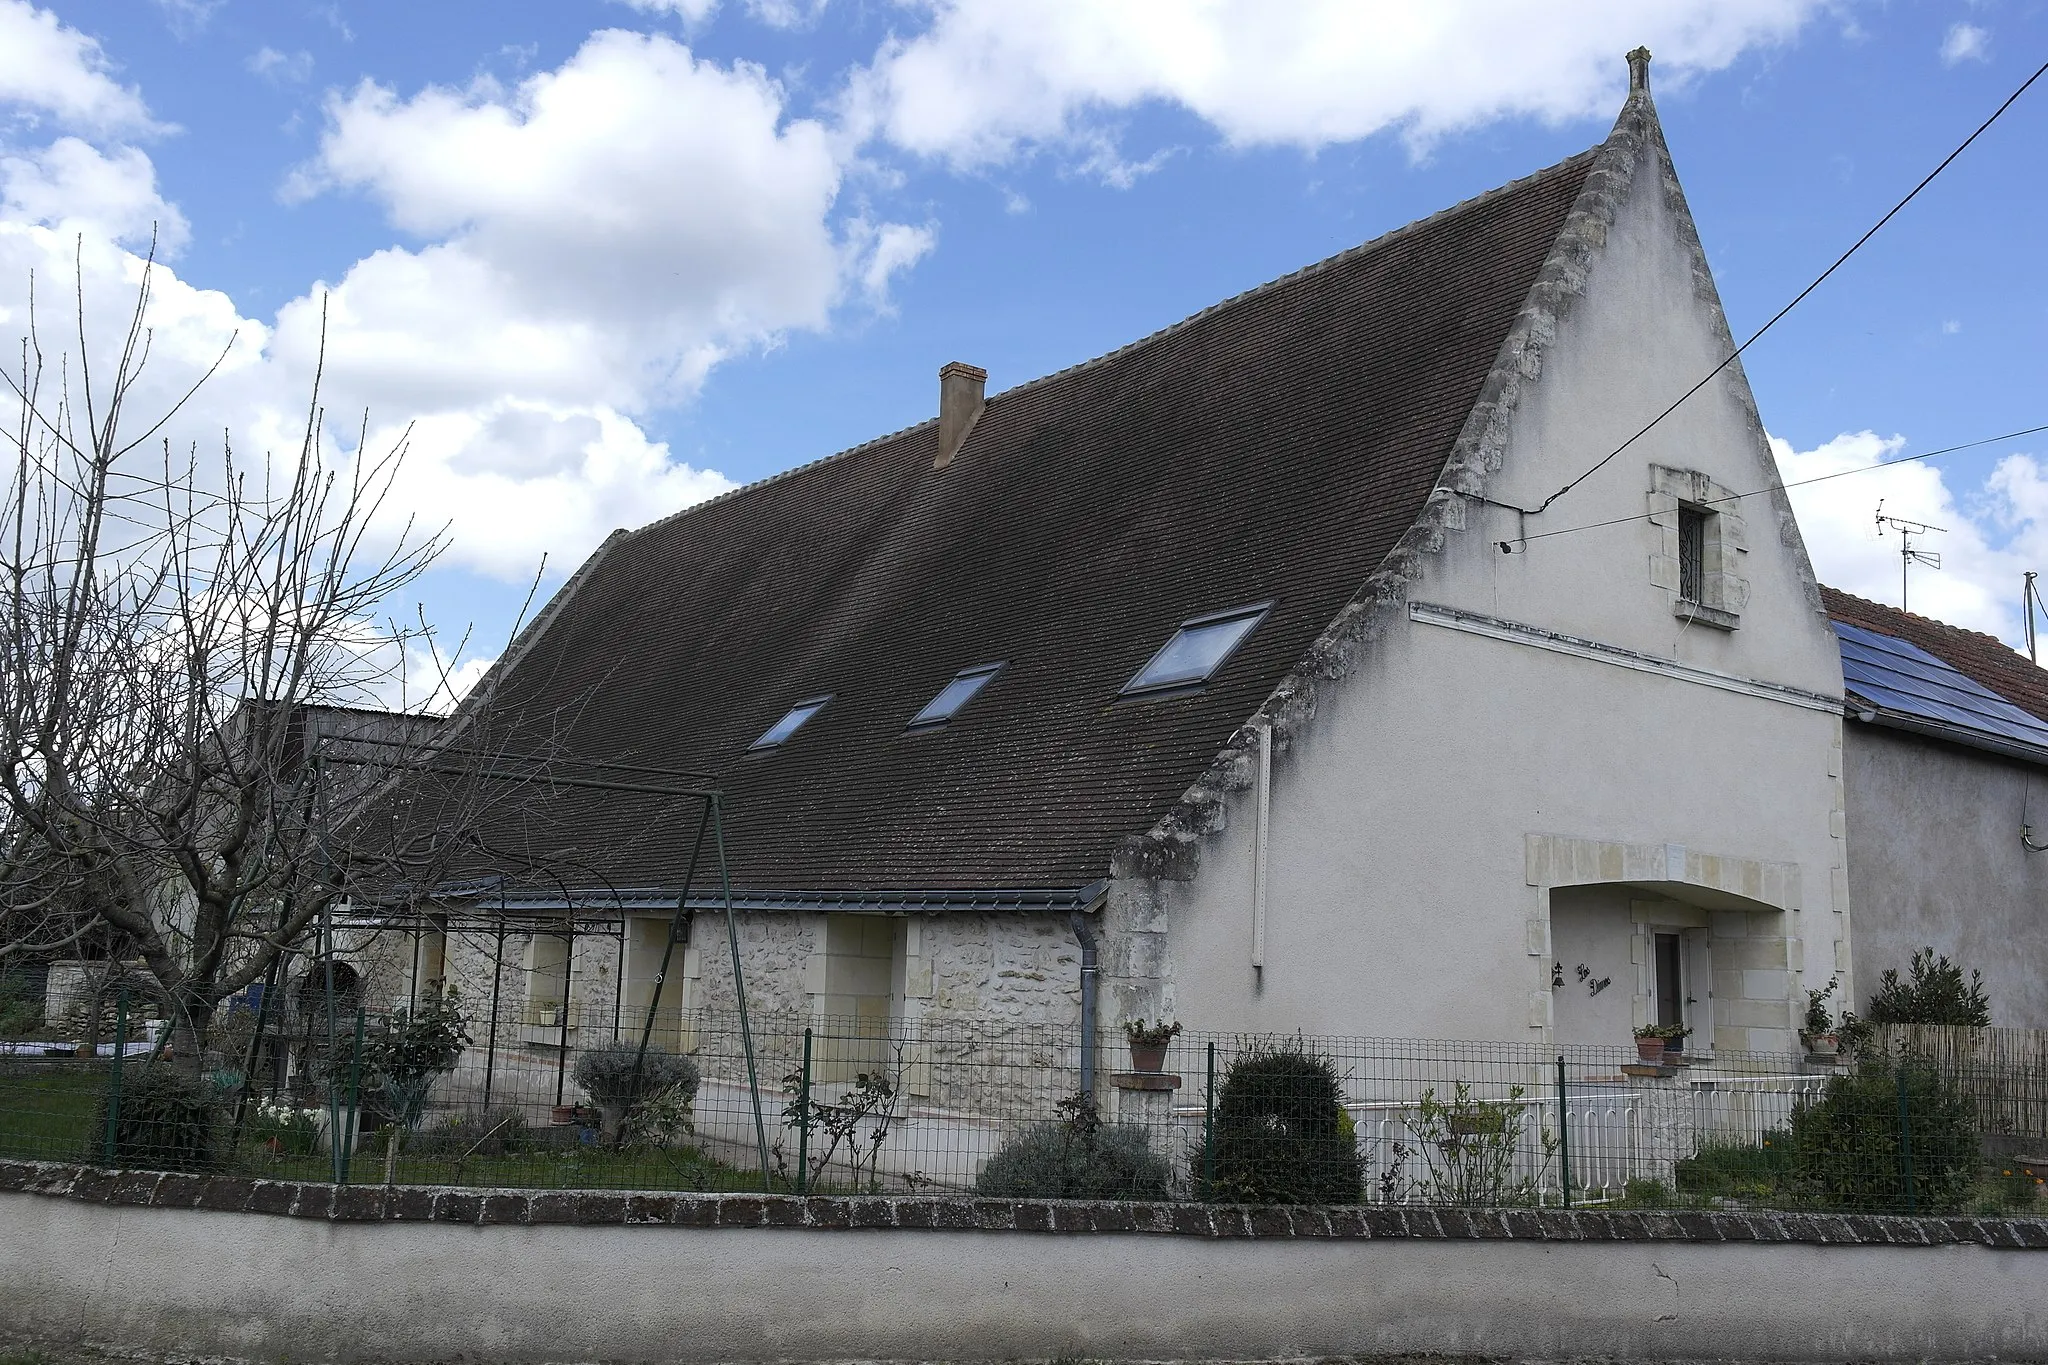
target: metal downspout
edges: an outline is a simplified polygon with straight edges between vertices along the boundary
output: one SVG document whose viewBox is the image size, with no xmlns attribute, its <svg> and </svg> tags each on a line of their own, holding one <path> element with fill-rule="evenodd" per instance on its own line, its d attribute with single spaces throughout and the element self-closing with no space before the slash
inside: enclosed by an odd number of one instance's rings
<svg viewBox="0 0 2048 1365">
<path fill-rule="evenodd" d="M 1092 1098 L 1095 1092 L 1098 970 L 1097 940 L 1087 923 L 1085 913 L 1077 910 L 1070 912 L 1070 924 L 1082 952 L 1081 979 L 1081 1037 L 1080 1092 Z"/>
</svg>

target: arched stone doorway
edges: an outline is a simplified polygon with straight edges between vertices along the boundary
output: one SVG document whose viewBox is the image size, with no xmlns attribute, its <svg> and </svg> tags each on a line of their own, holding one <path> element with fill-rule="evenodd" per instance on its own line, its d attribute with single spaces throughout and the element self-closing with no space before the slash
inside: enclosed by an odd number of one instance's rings
<svg viewBox="0 0 2048 1365">
<path fill-rule="evenodd" d="M 1533 834 L 1527 838 L 1528 883 L 1536 892 L 1528 939 L 1539 980 L 1531 998 L 1531 1019 L 1553 1043 L 1627 1046 L 1636 1025 L 1677 1022 L 1694 1030 L 1688 1045 L 1695 1051 L 1788 1052 L 1794 1048 L 1808 933 L 1804 923 L 1824 916 L 1805 907 L 1800 865 L 1706 854 L 1675 844 L 1643 845 Z"/>
</svg>

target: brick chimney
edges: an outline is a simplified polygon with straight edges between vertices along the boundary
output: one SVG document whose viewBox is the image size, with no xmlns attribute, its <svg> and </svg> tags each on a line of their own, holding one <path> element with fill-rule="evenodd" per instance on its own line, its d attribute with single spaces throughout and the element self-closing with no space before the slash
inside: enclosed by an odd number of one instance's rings
<svg viewBox="0 0 2048 1365">
<path fill-rule="evenodd" d="M 939 449 L 933 467 L 942 469 L 948 466 L 961 449 L 984 408 L 984 392 L 987 375 L 985 370 L 956 361 L 946 364 L 940 371 Z"/>
</svg>

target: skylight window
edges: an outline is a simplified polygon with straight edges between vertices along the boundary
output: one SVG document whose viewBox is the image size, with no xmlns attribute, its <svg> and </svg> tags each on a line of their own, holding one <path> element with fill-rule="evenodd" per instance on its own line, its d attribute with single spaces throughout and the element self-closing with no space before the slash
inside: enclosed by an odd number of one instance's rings
<svg viewBox="0 0 2048 1365">
<path fill-rule="evenodd" d="M 831 700 L 830 694 L 798 702 L 750 746 L 750 751 L 767 749 L 779 746 L 787 741 Z"/>
<path fill-rule="evenodd" d="M 1188 619 L 1122 689 L 1124 695 L 1200 686 L 1215 674 L 1267 613 L 1272 603 L 1265 603 Z"/>
<path fill-rule="evenodd" d="M 948 722 L 961 710 L 1002 670 L 1004 664 L 996 663 L 964 669 L 948 682 L 911 720 L 908 728 L 915 729 L 931 728 Z"/>
</svg>

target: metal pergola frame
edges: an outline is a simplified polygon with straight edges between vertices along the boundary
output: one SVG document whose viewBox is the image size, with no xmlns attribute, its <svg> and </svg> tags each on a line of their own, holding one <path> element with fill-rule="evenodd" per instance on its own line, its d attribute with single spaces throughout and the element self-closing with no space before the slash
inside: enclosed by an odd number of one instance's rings
<svg viewBox="0 0 2048 1365">
<path fill-rule="evenodd" d="M 699 817 L 682 886 L 676 889 L 668 933 L 635 1057 L 635 1082 L 644 1063 L 677 941 L 686 937 L 694 914 L 688 905 L 709 837 L 717 866 L 718 900 L 725 920 L 763 1188 L 770 1189 L 771 1167 L 726 848 L 723 792 L 702 782 L 714 776 L 697 771 L 560 755 L 520 755 L 453 745 L 424 746 L 430 760 L 446 755 L 473 757 L 478 763 L 417 762 L 326 753 L 329 743 L 385 749 L 418 749 L 408 742 L 356 736 L 321 736 L 314 744 L 317 816 L 323 850 L 328 840 L 325 768 L 333 764 L 491 780 L 544 783 L 555 788 L 671 797 L 696 801 Z M 499 876 L 412 889 L 390 910 L 379 909 L 371 916 L 379 926 L 396 928 L 448 914 L 423 909 L 421 904 L 473 899 L 477 891 L 496 889 L 500 903 L 496 915 L 477 914 L 477 923 L 497 932 L 490 1048 L 494 1055 L 498 1020 L 497 977 L 502 972 L 506 876 Z M 497 850 L 472 835 L 470 841 L 487 857 L 515 857 L 528 871 L 543 869 L 561 892 L 564 930 L 533 930 L 565 935 L 571 944 L 564 979 L 563 1021 L 556 1094 L 559 1105 L 567 1050 L 568 985 L 579 902 L 611 900 L 621 942 L 614 1026 L 616 1031 L 625 970 L 623 901 L 607 881 L 608 896 L 575 894 L 551 869 L 534 860 Z M 323 908 L 318 932 L 319 952 L 326 965 L 327 1041 L 331 1056 L 336 1040 L 333 982 L 333 918 L 331 904 Z M 619 776 L 578 776 L 561 773 L 563 767 Z M 330 1133 L 338 1132 L 338 1116 L 330 1114 Z M 531 908 L 544 914 L 555 908 L 544 904 Z M 341 1161 L 340 1143 L 334 1143 L 336 1163 Z M 330 1085 L 330 1110 L 336 1104 Z"/>
</svg>

